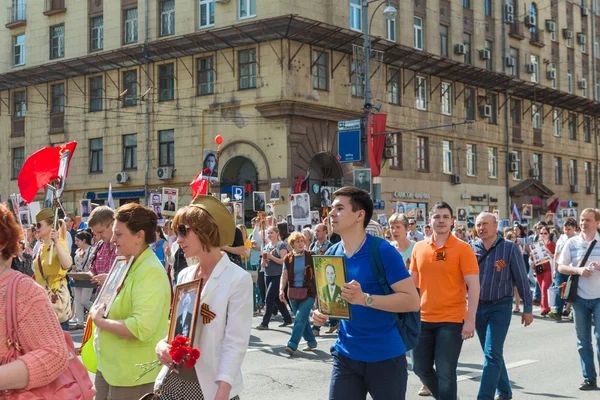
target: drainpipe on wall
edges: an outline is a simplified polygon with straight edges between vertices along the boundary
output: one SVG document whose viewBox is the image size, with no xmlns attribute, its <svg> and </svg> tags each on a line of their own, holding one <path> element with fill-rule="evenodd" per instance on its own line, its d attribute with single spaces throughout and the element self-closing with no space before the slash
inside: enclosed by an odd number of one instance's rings
<svg viewBox="0 0 600 400">
<path fill-rule="evenodd" d="M 594 100 L 598 101 L 600 100 L 597 96 L 596 85 L 597 80 L 596 65 L 596 60 L 598 56 L 596 47 L 595 17 L 597 11 L 596 2 L 592 0 L 591 9 L 592 7 L 591 20 L 591 31 L 593 36 L 592 61 L 592 76 Z M 598 187 L 599 160 L 598 137 L 598 122 L 597 117 L 595 117 L 593 126 L 595 155 L 594 181 L 595 193 L 595 208 L 599 208 Z"/>
<path fill-rule="evenodd" d="M 149 153 L 150 119 L 150 107 L 149 94 L 145 101 L 145 164 L 144 187 L 144 205 L 149 203 L 148 202 L 149 167 L 150 161 Z M 149 36 L 149 0 L 145 0 L 145 21 L 143 53 L 146 73 L 146 89 L 150 88 L 149 67 L 148 49 L 147 51 Z"/>
<path fill-rule="evenodd" d="M 509 160 L 510 146 L 509 121 L 509 106 L 510 108 L 508 90 L 504 90 L 504 96 L 505 104 L 504 108 L 505 130 L 505 143 L 506 149 L 505 166 L 506 178 L 505 182 L 506 198 L 506 210 L 509 221 L 511 214 L 510 195 L 510 166 L 508 160 Z M 501 22 L 502 24 L 502 69 L 503 73 L 506 73 L 506 62 L 505 62 L 507 54 L 506 48 L 507 44 L 506 31 L 506 24 L 503 17 Z M 502 10 L 504 10 L 506 4 L 508 4 L 506 0 L 504 0 L 503 3 Z M 504 13 L 501 14 L 504 16 Z"/>
</svg>

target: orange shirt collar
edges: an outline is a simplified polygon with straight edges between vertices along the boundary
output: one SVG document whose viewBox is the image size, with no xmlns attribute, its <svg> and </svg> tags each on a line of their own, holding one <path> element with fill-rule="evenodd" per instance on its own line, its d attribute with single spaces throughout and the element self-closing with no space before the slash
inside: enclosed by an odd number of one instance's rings
<svg viewBox="0 0 600 400">
<path fill-rule="evenodd" d="M 456 243 L 458 239 L 452 234 L 454 233 L 450 233 L 448 240 L 446 242 L 441 248 L 453 248 Z M 436 250 L 437 248 L 434 241 L 434 236 L 433 234 L 430 238 L 426 239 L 428 244 L 432 247 L 433 250 Z"/>
</svg>

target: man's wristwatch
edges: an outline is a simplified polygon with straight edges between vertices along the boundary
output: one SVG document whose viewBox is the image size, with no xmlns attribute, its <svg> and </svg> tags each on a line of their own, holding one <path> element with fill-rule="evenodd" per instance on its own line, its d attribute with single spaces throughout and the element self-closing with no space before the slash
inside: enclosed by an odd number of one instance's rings
<svg viewBox="0 0 600 400">
<path fill-rule="evenodd" d="M 364 303 L 366 307 L 372 307 L 374 299 L 373 299 L 372 295 L 364 293 L 366 294 L 365 302 Z"/>
</svg>

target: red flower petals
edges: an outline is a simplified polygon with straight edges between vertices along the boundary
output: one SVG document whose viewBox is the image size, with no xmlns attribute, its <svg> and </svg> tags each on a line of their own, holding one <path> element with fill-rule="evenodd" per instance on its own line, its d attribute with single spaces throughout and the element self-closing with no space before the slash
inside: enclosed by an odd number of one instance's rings
<svg viewBox="0 0 600 400">
<path fill-rule="evenodd" d="M 174 363 L 178 365 L 185 361 L 185 368 L 191 368 L 195 366 L 197 360 L 200 356 L 200 352 L 198 349 L 190 347 L 190 343 L 189 339 L 181 335 L 179 335 L 172 341 L 169 353 Z"/>
</svg>

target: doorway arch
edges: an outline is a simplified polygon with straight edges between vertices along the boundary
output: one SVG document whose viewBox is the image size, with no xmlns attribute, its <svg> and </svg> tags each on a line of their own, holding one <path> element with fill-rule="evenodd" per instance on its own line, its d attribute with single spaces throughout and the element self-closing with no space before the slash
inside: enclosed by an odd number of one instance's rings
<svg viewBox="0 0 600 400">
<path fill-rule="evenodd" d="M 220 179 L 220 187 L 242 186 L 251 185 L 253 191 L 258 191 L 258 172 L 256 167 L 252 160 L 244 156 L 235 156 L 227 161 L 221 172 Z M 244 220 L 245 222 L 254 217 L 256 214 L 253 210 L 252 197 L 245 195 L 244 206 Z"/>
</svg>

